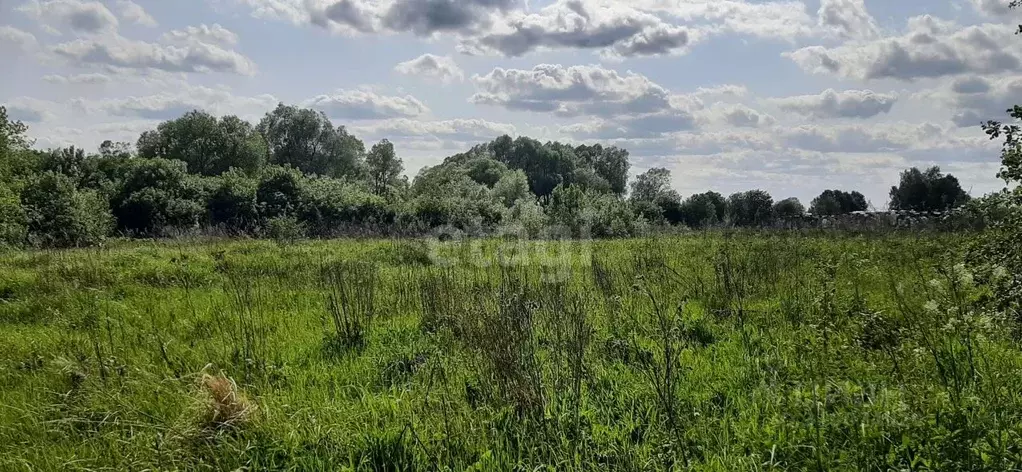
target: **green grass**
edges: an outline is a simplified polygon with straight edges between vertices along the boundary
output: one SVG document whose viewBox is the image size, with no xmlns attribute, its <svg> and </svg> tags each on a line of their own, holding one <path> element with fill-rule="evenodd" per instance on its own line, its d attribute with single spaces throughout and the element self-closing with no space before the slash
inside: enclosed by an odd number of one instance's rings
<svg viewBox="0 0 1022 472">
<path fill-rule="evenodd" d="M 1022 354 L 1016 341 L 1017 321 L 998 316 L 987 291 L 958 264 L 965 236 L 814 236 L 772 233 L 727 236 L 711 233 L 665 239 L 559 244 L 489 240 L 428 246 L 410 241 L 310 241 L 287 246 L 253 240 L 116 244 L 103 249 L 0 254 L 0 470 L 667 470 L 686 466 L 698 470 L 1008 470 L 1022 468 Z M 434 255 L 457 264 L 438 264 Z"/>
</svg>

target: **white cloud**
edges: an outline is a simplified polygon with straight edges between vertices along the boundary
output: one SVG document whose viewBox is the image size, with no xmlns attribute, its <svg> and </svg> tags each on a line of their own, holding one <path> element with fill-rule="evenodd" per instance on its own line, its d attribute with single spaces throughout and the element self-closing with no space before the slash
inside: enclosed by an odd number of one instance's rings
<svg viewBox="0 0 1022 472">
<path fill-rule="evenodd" d="M 768 114 L 761 112 L 740 104 L 726 104 L 720 103 L 712 106 L 704 113 L 704 117 L 712 123 L 719 123 L 737 127 L 746 127 L 755 128 L 771 126 L 776 123 L 776 119 Z"/>
<path fill-rule="evenodd" d="M 989 16 L 996 17 L 1003 17 L 1009 14 L 1010 10 L 1009 6 L 1010 0 L 970 0 L 971 4 L 976 11 Z"/>
<path fill-rule="evenodd" d="M 404 62 L 398 64 L 394 69 L 401 74 L 417 77 L 427 77 L 437 79 L 445 83 L 464 80 L 464 72 L 450 56 L 438 56 L 431 54 L 425 54 L 417 58 Z"/>
<path fill-rule="evenodd" d="M 565 67 L 561 65 L 541 64 L 530 70 L 496 68 L 484 76 L 477 75 L 472 78 L 480 91 L 471 98 L 472 103 L 500 106 L 512 110 L 523 110 L 539 112 L 549 112 L 564 116 L 592 115 L 607 116 L 663 112 L 673 109 L 670 93 L 644 76 L 630 72 L 623 74 L 594 65 Z"/>
<path fill-rule="evenodd" d="M 926 100 L 936 100 L 951 111 L 953 122 L 960 127 L 976 127 L 990 120 L 1002 121 L 1008 118 L 1006 110 L 1012 105 L 1022 103 L 1022 77 L 1010 76 L 990 79 L 980 76 L 967 76 L 954 79 L 940 88 L 919 93 L 915 97 Z"/>
<path fill-rule="evenodd" d="M 18 97 L 9 101 L 5 104 L 8 114 L 11 119 L 31 124 L 48 121 L 52 119 L 56 116 L 55 111 L 59 109 L 60 105 L 50 101 L 37 99 L 30 97 Z"/>
<path fill-rule="evenodd" d="M 123 20 L 133 23 L 149 27 L 154 27 L 158 26 L 157 21 L 141 6 L 131 0 L 117 0 L 118 13 Z"/>
<path fill-rule="evenodd" d="M 682 20 L 688 23 L 693 23 L 715 34 L 734 33 L 762 38 L 774 38 L 789 41 L 814 34 L 815 27 L 813 19 L 807 12 L 805 4 L 801 1 L 762 1 L 752 2 L 741 0 L 631 0 L 626 3 L 637 9 Z M 620 3 L 618 0 L 600 0 L 606 4 Z"/>
<path fill-rule="evenodd" d="M 119 24 L 117 18 L 104 4 L 97 1 L 65 0 L 31 0 L 17 9 L 47 26 L 54 27 L 68 27 L 74 32 L 90 34 L 116 30 Z"/>
<path fill-rule="evenodd" d="M 657 16 L 631 7 L 623 2 L 610 3 L 584 0 L 560 0 L 534 13 L 517 11 L 510 14 L 492 29 L 484 34 L 464 39 L 460 47 L 463 52 L 475 54 L 495 53 L 507 56 L 520 56 L 538 49 L 588 49 L 601 50 L 605 55 L 622 57 L 641 56 L 652 56 L 683 52 L 697 34 L 684 27 L 669 24 Z"/>
<path fill-rule="evenodd" d="M 1000 73 L 1018 71 L 1022 65 L 1022 53 L 1014 40 L 1011 29 L 999 24 L 986 24 L 961 27 L 955 24 L 926 15 L 909 19 L 907 31 L 901 36 L 888 37 L 866 42 L 845 44 L 834 48 L 819 46 L 806 47 L 786 54 L 806 71 L 862 80 L 890 78 L 906 81 L 971 73 Z"/>
<path fill-rule="evenodd" d="M 868 90 L 849 90 L 838 92 L 831 88 L 817 95 L 805 95 L 774 99 L 769 101 L 785 110 L 794 112 L 807 117 L 819 119 L 838 118 L 857 118 L 861 119 L 870 118 L 883 113 L 889 113 L 899 97 L 895 94 L 886 94 L 878 93 Z"/>
<path fill-rule="evenodd" d="M 10 26 L 0 26 L 0 47 L 4 47 L 0 51 L 10 48 L 16 51 L 28 51 L 34 49 L 38 44 L 36 37 L 32 34 Z"/>
<path fill-rule="evenodd" d="M 370 125 L 352 126 L 352 132 L 373 136 L 397 138 L 399 139 L 429 137 L 441 140 L 468 142 L 491 140 L 502 135 L 516 135 L 517 131 L 514 125 L 502 123 L 497 123 L 479 119 L 461 119 L 437 121 L 420 121 L 402 118 L 378 122 Z"/>
<path fill-rule="evenodd" d="M 52 52 L 78 67 L 95 66 L 118 70 L 160 70 L 170 72 L 206 73 L 213 72 L 230 73 L 242 75 L 254 75 L 257 67 L 251 60 L 237 52 L 217 45 L 194 40 L 182 45 L 161 44 L 129 39 L 118 35 L 108 35 L 100 37 L 76 40 L 51 47 Z"/>
<path fill-rule="evenodd" d="M 880 36 L 880 29 L 875 20 L 867 10 L 863 0 L 822 0 L 818 13 L 818 22 L 820 27 L 842 38 L 849 39 L 874 39 Z"/>
<path fill-rule="evenodd" d="M 332 119 L 353 120 L 371 120 L 404 117 L 414 117 L 422 115 L 429 111 L 427 107 L 417 99 L 411 96 L 404 97 L 380 95 L 373 92 L 361 90 L 339 90 L 331 94 L 320 95 L 303 103 L 304 106 L 322 110 Z"/>
<path fill-rule="evenodd" d="M 257 118 L 274 107 L 280 100 L 269 94 L 249 97 L 236 95 L 228 90 L 197 86 L 185 86 L 173 90 L 150 95 L 133 96 L 111 99 L 74 99 L 71 106 L 84 113 L 91 115 L 102 114 L 162 121 L 176 118 L 190 111 L 201 110 L 220 115 L 232 114 L 247 118 Z"/>
<path fill-rule="evenodd" d="M 93 85 L 109 83 L 112 79 L 107 75 L 96 73 L 88 73 L 86 74 L 77 74 L 67 75 L 51 74 L 42 77 L 42 80 L 50 83 L 63 85 L 74 84 L 88 84 Z"/>
<path fill-rule="evenodd" d="M 203 43 L 207 43 L 216 44 L 227 47 L 235 46 L 239 41 L 238 35 L 219 24 L 210 25 L 202 24 L 198 26 L 189 26 L 183 29 L 177 30 L 172 30 L 164 34 L 162 38 L 164 41 L 188 44 Z"/>
</svg>

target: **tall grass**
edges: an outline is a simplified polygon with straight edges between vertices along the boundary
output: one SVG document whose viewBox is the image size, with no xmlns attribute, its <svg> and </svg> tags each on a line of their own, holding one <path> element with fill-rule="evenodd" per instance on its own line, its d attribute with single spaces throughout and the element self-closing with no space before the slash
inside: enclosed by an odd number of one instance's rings
<svg viewBox="0 0 1022 472">
<path fill-rule="evenodd" d="M 974 277 L 960 259 L 965 242 L 957 236 L 750 234 L 703 233 L 671 238 L 562 243 L 488 240 L 434 243 L 377 241 L 133 243 L 92 250 L 3 253 L 0 265 L 0 470 L 999 470 L 1022 468 L 1022 355 L 1015 335 L 1021 327 L 990 294 L 987 277 Z"/>
</svg>

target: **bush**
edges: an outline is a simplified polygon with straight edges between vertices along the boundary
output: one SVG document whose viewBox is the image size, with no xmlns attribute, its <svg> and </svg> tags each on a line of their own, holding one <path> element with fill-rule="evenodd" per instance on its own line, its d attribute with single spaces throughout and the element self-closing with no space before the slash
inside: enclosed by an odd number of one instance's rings
<svg viewBox="0 0 1022 472">
<path fill-rule="evenodd" d="M 289 244 L 306 237 L 306 227 L 296 217 L 285 216 L 272 218 L 266 221 L 263 236 L 272 239 L 281 244 Z"/>
<path fill-rule="evenodd" d="M 296 215 L 300 210 L 302 205 L 302 182 L 304 178 L 301 173 L 289 167 L 273 167 L 264 172 L 260 179 L 256 192 L 256 199 L 259 213 L 262 218 L 273 218 Z"/>
<path fill-rule="evenodd" d="M 303 220 L 307 222 L 312 233 L 322 235 L 335 234 L 346 226 L 371 226 L 379 224 L 389 224 L 394 222 L 396 216 L 384 197 L 373 194 L 363 187 L 340 180 L 332 179 L 319 178 L 306 181 L 303 193 L 304 198 L 301 214 Z"/>
<path fill-rule="evenodd" d="M 79 191 L 70 177 L 53 172 L 46 172 L 29 181 L 22 194 L 29 242 L 42 247 L 78 247 L 94 245 L 102 241 L 112 228 L 112 219 L 106 199 L 94 191 Z"/>
<path fill-rule="evenodd" d="M 183 162 L 160 159 L 137 159 L 132 162 L 123 182 L 111 202 L 119 227 L 133 233 L 154 235 L 163 234 L 171 228 L 186 228 L 193 227 L 206 220 L 206 205 L 211 181 L 197 177 L 188 175 Z"/>
<path fill-rule="evenodd" d="M 219 225 L 232 232 L 249 232 L 258 224 L 258 213 L 256 199 L 257 181 L 246 176 L 241 172 L 232 170 L 215 179 L 213 188 L 207 201 L 206 207 L 212 224 Z"/>
<path fill-rule="evenodd" d="M 12 190 L 0 182 L 0 247 L 8 246 L 13 247 L 19 247 L 23 245 L 27 236 L 26 218 L 19 196 Z"/>
</svg>

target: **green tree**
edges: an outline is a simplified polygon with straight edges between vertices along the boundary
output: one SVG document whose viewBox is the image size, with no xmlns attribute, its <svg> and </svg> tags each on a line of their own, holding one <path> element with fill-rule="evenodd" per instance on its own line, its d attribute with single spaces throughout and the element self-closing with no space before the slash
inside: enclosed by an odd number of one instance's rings
<svg viewBox="0 0 1022 472">
<path fill-rule="evenodd" d="M 693 195 L 684 201 L 680 209 L 681 219 L 685 224 L 691 228 L 696 228 L 710 226 L 722 223 L 727 218 L 727 202 L 724 196 L 716 192 L 709 191 L 705 193 Z"/>
<path fill-rule="evenodd" d="M 591 167 L 595 173 L 609 184 L 610 191 L 618 195 L 623 195 L 628 187 L 628 174 L 630 167 L 628 151 L 613 146 L 607 147 L 598 144 L 591 146 L 581 145 L 576 148 L 575 152 L 587 167 Z"/>
<path fill-rule="evenodd" d="M 390 194 L 392 189 L 399 185 L 399 179 L 403 170 L 403 161 L 397 157 L 393 144 L 385 139 L 373 146 L 367 155 L 366 161 L 370 187 L 374 194 L 382 196 Z"/>
<path fill-rule="evenodd" d="M 32 143 L 27 136 L 28 127 L 21 122 L 10 120 L 5 107 L 0 106 L 0 182 L 10 182 L 16 179 L 24 178 L 32 174 L 36 168 L 36 163 L 33 158 L 34 154 L 26 152 Z"/>
<path fill-rule="evenodd" d="M 265 115 L 256 128 L 264 137 L 269 146 L 272 163 L 283 166 L 290 166 L 304 173 L 335 177 L 361 178 L 364 172 L 365 147 L 363 142 L 347 132 L 343 126 L 335 128 L 327 116 L 322 112 L 279 104 L 277 108 Z"/>
<path fill-rule="evenodd" d="M 258 132 L 248 123 L 235 116 L 216 117 L 201 111 L 192 111 L 177 119 L 161 123 L 156 130 L 143 133 L 139 139 L 137 145 L 139 157 L 173 159 L 184 161 L 190 173 L 213 176 L 222 174 L 231 168 L 236 168 L 254 175 L 265 163 L 267 152 L 266 142 Z M 110 146 L 109 153 L 122 152 Z"/>
<path fill-rule="evenodd" d="M 776 203 L 773 208 L 773 213 L 776 218 L 785 219 L 790 219 L 800 217 L 805 214 L 805 208 L 801 202 L 796 198 L 792 197 Z"/>
<path fill-rule="evenodd" d="M 921 172 L 918 168 L 912 168 L 902 172 L 899 185 L 892 188 L 890 193 L 891 199 L 890 208 L 896 210 L 933 211 L 944 211 L 961 206 L 969 201 L 970 197 L 962 188 L 958 180 L 950 174 L 946 175 L 941 172 L 939 167 L 935 166 Z"/>
<path fill-rule="evenodd" d="M 827 190 L 823 192 L 811 202 L 810 212 L 815 215 L 821 215 L 826 216 L 846 214 L 860 211 L 864 211 L 868 209 L 868 204 L 864 195 L 856 191 L 848 192 L 837 190 Z"/>
<path fill-rule="evenodd" d="M 765 191 L 757 189 L 745 192 L 732 194 L 728 199 L 728 211 L 732 223 L 738 226 L 745 226 L 749 227 L 760 226 L 769 223 L 773 216 L 772 212 L 773 208 L 773 198 Z"/>
<path fill-rule="evenodd" d="M 629 200 L 636 212 L 650 221 L 661 221 L 665 218 L 667 210 L 671 210 L 671 216 L 668 220 L 679 220 L 681 200 L 680 195 L 670 187 L 671 183 L 671 172 L 665 168 L 653 168 L 638 176 L 635 181 L 631 183 L 631 192 Z"/>
</svg>

